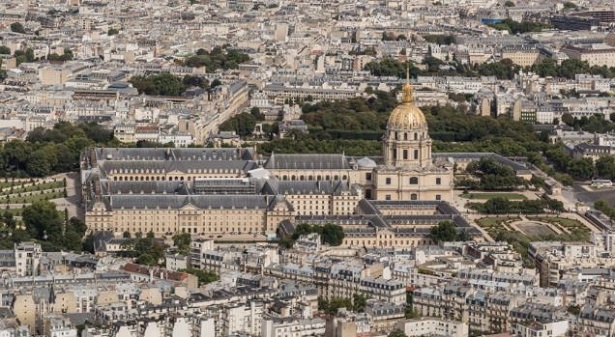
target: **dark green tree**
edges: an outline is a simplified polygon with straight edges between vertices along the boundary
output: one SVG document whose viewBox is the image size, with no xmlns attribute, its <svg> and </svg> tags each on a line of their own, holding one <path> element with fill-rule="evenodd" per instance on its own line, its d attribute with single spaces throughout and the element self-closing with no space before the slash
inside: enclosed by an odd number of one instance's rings
<svg viewBox="0 0 615 337">
<path fill-rule="evenodd" d="M 408 337 L 403 331 L 399 329 L 395 329 L 389 333 L 387 337 Z"/>
<path fill-rule="evenodd" d="M 55 204 L 48 201 L 37 201 L 24 208 L 22 212 L 22 219 L 29 234 L 32 237 L 39 240 L 48 240 L 51 242 L 60 242 L 63 235 L 64 222 L 60 213 L 56 209 Z"/>
<path fill-rule="evenodd" d="M 178 233 L 173 236 L 173 241 L 178 250 L 180 254 L 186 255 L 189 253 L 190 249 L 191 237 L 189 233 Z"/>
<path fill-rule="evenodd" d="M 25 29 L 22 24 L 18 22 L 13 22 L 15 23 L 11 23 L 10 27 L 11 31 L 17 33 L 24 34 L 26 33 Z"/>
<path fill-rule="evenodd" d="M 439 223 L 435 226 L 431 228 L 430 233 L 430 239 L 436 243 L 445 242 L 457 241 L 458 236 L 457 229 L 454 223 L 450 221 L 444 221 Z"/>
</svg>

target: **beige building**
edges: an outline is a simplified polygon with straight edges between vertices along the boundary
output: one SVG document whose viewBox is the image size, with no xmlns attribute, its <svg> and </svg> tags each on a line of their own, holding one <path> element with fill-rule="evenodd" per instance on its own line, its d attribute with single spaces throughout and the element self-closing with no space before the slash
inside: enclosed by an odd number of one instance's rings
<svg viewBox="0 0 615 337">
<path fill-rule="evenodd" d="M 536 63 L 540 58 L 540 53 L 537 49 L 533 48 L 506 48 L 502 50 L 502 59 L 509 59 L 515 64 L 524 67 L 529 67 Z"/>
<path fill-rule="evenodd" d="M 570 58 L 588 62 L 589 66 L 600 66 L 615 67 L 615 48 L 614 48 L 606 44 L 602 46 L 590 47 L 585 47 L 569 45 L 562 48 L 562 52 L 566 54 Z"/>
<path fill-rule="evenodd" d="M 383 144 L 384 160 L 380 163 L 368 157 L 356 158 L 340 154 L 271 154 L 267 160 L 261 160 L 253 150 L 228 148 L 216 149 L 115 149 L 101 148 L 89 149 L 82 157 L 83 198 L 86 205 L 86 224 L 95 231 L 129 232 L 133 234 L 152 232 L 159 236 L 168 236 L 178 232 L 186 232 L 198 237 L 213 239 L 226 235 L 247 235 L 252 238 L 262 235 L 273 236 L 284 221 L 312 221 L 300 217 L 347 217 L 362 213 L 356 208 L 362 199 L 405 202 L 419 202 L 430 201 L 427 212 L 432 215 L 438 202 L 452 201 L 453 179 L 452 165 L 444 158 L 433 159 L 427 123 L 424 115 L 414 103 L 413 90 L 409 83 L 404 86 L 403 101 L 391 114 Z M 371 234 L 369 239 L 361 240 L 359 236 L 344 243 L 348 245 L 387 246 L 396 244 L 417 245 L 430 243 L 421 233 L 420 239 L 391 228 L 384 228 Z M 432 221 L 418 225 L 427 228 L 436 224 Z M 408 215 L 421 213 L 412 207 Z M 357 221 L 358 226 L 365 226 L 366 222 Z"/>
</svg>

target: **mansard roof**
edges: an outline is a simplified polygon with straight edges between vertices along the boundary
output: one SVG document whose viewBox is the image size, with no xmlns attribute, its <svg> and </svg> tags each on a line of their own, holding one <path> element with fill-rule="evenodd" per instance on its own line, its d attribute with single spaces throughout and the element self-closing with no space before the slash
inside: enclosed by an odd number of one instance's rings
<svg viewBox="0 0 615 337">
<path fill-rule="evenodd" d="M 349 158 L 342 154 L 276 154 L 272 153 L 268 159 L 264 166 L 267 169 L 303 169 L 307 170 L 311 169 L 315 170 L 319 169 L 332 170 L 345 170 L 350 169 Z"/>
</svg>

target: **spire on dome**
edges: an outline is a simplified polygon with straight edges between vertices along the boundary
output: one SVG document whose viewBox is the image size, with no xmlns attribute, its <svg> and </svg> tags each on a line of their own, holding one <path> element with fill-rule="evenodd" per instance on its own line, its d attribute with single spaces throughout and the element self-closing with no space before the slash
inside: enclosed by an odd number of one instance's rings
<svg viewBox="0 0 615 337">
<path fill-rule="evenodd" d="M 413 101 L 413 89 L 411 84 L 410 83 L 410 75 L 409 64 L 407 64 L 406 67 L 406 83 L 403 87 L 402 99 L 402 103 L 412 103 Z"/>
</svg>

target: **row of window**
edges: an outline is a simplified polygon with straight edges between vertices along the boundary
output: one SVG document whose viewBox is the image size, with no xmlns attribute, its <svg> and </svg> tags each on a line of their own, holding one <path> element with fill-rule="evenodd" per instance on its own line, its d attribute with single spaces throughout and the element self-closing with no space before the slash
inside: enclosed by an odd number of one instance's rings
<svg viewBox="0 0 615 337">
<path fill-rule="evenodd" d="M 412 195 L 411 193 L 410 200 L 416 201 L 417 199 L 418 201 L 418 195 L 414 193 Z M 392 200 L 392 198 L 390 194 L 386 194 L 388 195 L 385 195 L 385 200 Z M 439 194 L 435 196 L 435 200 L 440 201 L 441 201 L 441 194 L 440 196 Z"/>
<path fill-rule="evenodd" d="M 409 183 L 414 185 L 419 183 L 419 181 L 418 177 L 410 177 L 409 182 Z M 388 185 L 390 185 L 392 181 L 392 178 L 387 177 L 384 182 Z M 436 186 L 437 185 L 441 185 L 442 181 L 439 177 L 435 179 Z M 370 177 L 371 179 L 371 176 Z"/>
<path fill-rule="evenodd" d="M 311 175 L 307 176 L 307 180 L 306 176 L 302 175 L 296 176 L 291 174 L 290 179 L 292 181 L 298 180 L 302 181 L 306 180 L 311 181 L 314 180 L 314 176 Z M 287 175 L 283 175 L 281 179 L 285 181 L 289 180 L 289 176 Z M 333 181 L 335 181 L 339 180 L 340 175 L 334 175 L 333 177 Z M 324 180 L 328 181 L 332 179 L 330 175 L 326 175 Z M 317 175 L 315 180 L 323 180 L 321 175 Z M 342 179 L 343 180 L 347 180 L 347 176 L 343 174 Z"/>
</svg>

